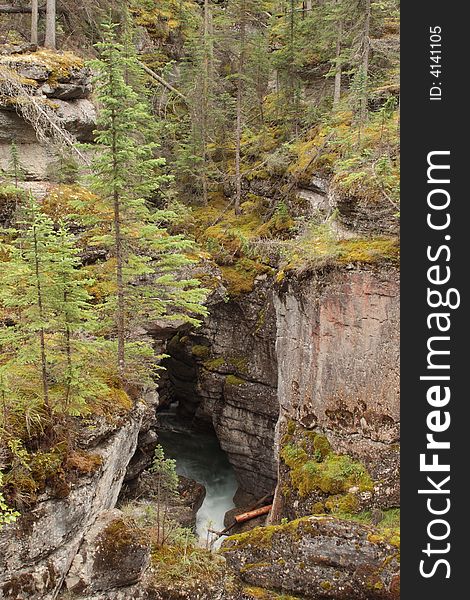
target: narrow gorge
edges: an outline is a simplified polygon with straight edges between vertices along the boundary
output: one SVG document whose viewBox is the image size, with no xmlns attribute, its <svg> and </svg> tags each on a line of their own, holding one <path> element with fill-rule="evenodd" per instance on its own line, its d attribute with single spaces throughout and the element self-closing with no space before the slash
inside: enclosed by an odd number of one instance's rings
<svg viewBox="0 0 470 600">
<path fill-rule="evenodd" d="M 398 600 L 400 596 L 399 213 L 398 18 L 396 1 L 377 6 L 363 0 L 354 8 L 341 1 L 300 3 L 131 1 L 92 0 L 77 8 L 64 0 L 55 18 L 61 51 L 49 46 L 40 27 L 39 45 L 26 43 L 34 14 L 15 3 L 0 19 L 0 495 L 0 600 Z"/>
</svg>

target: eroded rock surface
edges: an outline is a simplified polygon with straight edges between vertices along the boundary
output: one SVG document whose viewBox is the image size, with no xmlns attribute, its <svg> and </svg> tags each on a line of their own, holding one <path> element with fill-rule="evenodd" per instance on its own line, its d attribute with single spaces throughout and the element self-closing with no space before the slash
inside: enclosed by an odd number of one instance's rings
<svg viewBox="0 0 470 600">
<path fill-rule="evenodd" d="M 279 383 L 278 394 L 281 412 L 277 439 L 278 449 L 281 453 L 288 421 L 291 420 L 308 430 L 325 435 L 335 453 L 348 455 L 364 464 L 375 482 L 374 501 L 380 507 L 399 506 L 399 324 L 398 273 L 392 269 L 370 270 L 336 270 L 288 284 L 275 300 L 277 315 L 277 340 L 276 345 L 279 367 Z M 291 485 L 280 470 L 281 481 L 278 487 L 277 500 L 282 501 L 282 487 Z M 306 514 L 300 505 L 296 515 Z"/>
<path fill-rule="evenodd" d="M 201 328 L 189 334 L 184 331 L 174 336 L 167 345 L 167 352 L 172 356 L 166 363 L 170 379 L 171 399 L 179 401 L 180 414 L 202 425 L 207 423 L 214 428 L 223 450 L 226 451 L 242 489 L 258 498 L 274 490 L 276 482 L 276 464 L 273 451 L 275 426 L 279 412 L 277 394 L 277 365 L 275 351 L 275 315 L 270 284 L 261 282 L 252 293 L 225 301 L 216 301 L 210 307 L 210 315 L 204 322 Z"/>
<path fill-rule="evenodd" d="M 302 598 L 316 600 L 330 599 L 339 600 L 399 600 L 399 552 L 396 539 L 371 527 L 351 522 L 324 517 L 308 517 L 283 526 L 260 528 L 228 539 L 223 548 L 229 567 L 246 583 L 284 593 L 298 595 Z"/>
<path fill-rule="evenodd" d="M 141 578 L 150 561 L 150 549 L 148 539 L 144 538 L 141 532 L 125 519 L 123 514 L 117 509 L 102 512 L 87 533 L 66 577 L 65 582 L 67 588 L 78 596 L 84 590 L 89 594 L 98 591 L 102 592 L 136 584 Z"/>
<path fill-rule="evenodd" d="M 128 464 L 135 451 L 141 423 L 151 406 L 140 401 L 133 412 L 117 426 L 102 432 L 102 438 L 94 436 L 95 444 L 90 440 L 93 453 L 101 456 L 102 466 L 88 477 L 82 477 L 73 485 L 67 497 L 62 499 L 51 498 L 46 492 L 31 511 L 27 512 L 14 524 L 6 526 L 0 531 L 0 598 L 15 600 L 51 600 L 61 585 L 87 531 L 102 512 L 114 507 L 119 494 Z M 95 435 L 90 431 L 90 438 Z"/>
<path fill-rule="evenodd" d="M 87 142 L 92 140 L 97 118 L 95 106 L 90 99 L 92 89 L 91 82 L 91 71 L 83 65 L 83 61 L 70 53 L 56 53 L 43 50 L 0 56 L 0 68 L 7 69 L 14 73 L 18 81 L 26 86 L 28 93 L 38 105 L 44 104 L 57 115 L 59 124 L 80 141 Z M 23 171 L 27 180 L 44 182 L 50 179 L 56 169 L 54 165 L 58 159 L 53 149 L 39 144 L 33 127 L 21 117 L 21 110 L 16 111 L 14 101 L 3 101 L 0 105 L 0 172 L 9 172 L 10 148 L 12 141 L 17 145 Z"/>
</svg>

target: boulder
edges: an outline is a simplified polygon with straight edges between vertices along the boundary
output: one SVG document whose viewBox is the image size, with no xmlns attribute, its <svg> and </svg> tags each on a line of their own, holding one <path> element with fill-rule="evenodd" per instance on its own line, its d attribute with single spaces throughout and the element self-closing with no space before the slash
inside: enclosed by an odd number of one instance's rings
<svg viewBox="0 0 470 600">
<path fill-rule="evenodd" d="M 95 107 L 92 102 L 86 99 L 80 99 L 67 101 L 55 99 L 53 102 L 57 113 L 61 120 L 64 127 L 75 136 L 78 141 L 85 142 L 89 142 L 93 140 L 93 132 L 96 126 L 96 121 L 97 117 Z"/>
<path fill-rule="evenodd" d="M 324 517 L 307 517 L 284 525 L 260 528 L 229 538 L 223 545 L 223 554 L 231 570 L 246 584 L 297 596 L 309 600 L 399 600 L 399 540 L 393 533 L 357 523 Z"/>
<path fill-rule="evenodd" d="M 126 519 L 121 511 L 115 509 L 102 512 L 86 534 L 79 551 L 75 557 L 65 579 L 66 588 L 76 595 L 89 595 L 90 593 L 107 591 L 136 584 L 141 578 L 149 563 L 150 557 L 150 549 L 148 539 L 143 536 L 142 532 Z"/>
<path fill-rule="evenodd" d="M 178 496 L 172 499 L 167 502 L 168 510 L 168 517 L 177 522 L 183 527 L 195 528 L 196 523 L 196 515 L 204 500 L 206 493 L 205 487 L 201 484 L 191 479 L 179 475 L 178 492 Z M 136 513 L 145 512 L 146 507 L 150 506 L 155 509 L 158 501 L 158 479 L 156 475 L 148 471 L 144 471 L 138 478 L 128 483 L 123 489 L 120 501 L 123 504 L 129 501 L 134 501 L 138 503 L 135 509 Z"/>
</svg>

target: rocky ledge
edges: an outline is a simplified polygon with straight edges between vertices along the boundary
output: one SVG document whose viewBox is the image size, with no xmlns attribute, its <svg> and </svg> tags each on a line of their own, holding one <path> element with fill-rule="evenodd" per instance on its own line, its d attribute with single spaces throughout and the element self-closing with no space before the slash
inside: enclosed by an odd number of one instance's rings
<svg viewBox="0 0 470 600">
<path fill-rule="evenodd" d="M 32 509 L 24 513 L 16 523 L 3 527 L 0 533 L 0 600 L 51 600 L 55 598 L 86 534 L 101 514 L 115 506 L 126 472 L 127 466 L 137 447 L 139 431 L 155 408 L 156 396 L 150 395 L 145 402 L 138 402 L 132 412 L 115 424 L 98 423 L 82 433 L 81 440 L 96 467 L 78 477 L 63 498 L 53 497 L 47 490 Z"/>
<path fill-rule="evenodd" d="M 0 106 L 0 173 L 9 169 L 11 143 L 14 142 L 18 147 L 21 164 L 26 179 L 30 181 L 45 181 L 50 180 L 53 168 L 58 159 L 53 150 L 38 142 L 34 128 L 21 115 L 21 108 L 16 105 L 15 97 L 9 97 L 6 80 L 11 76 L 15 82 L 22 85 L 23 89 L 36 105 L 45 107 L 56 115 L 58 123 L 80 141 L 87 142 L 92 140 L 96 122 L 96 110 L 90 98 L 92 89 L 91 82 L 91 72 L 80 58 L 69 52 L 55 52 L 44 49 L 34 51 L 20 52 L 0 55 L 0 69 L 2 73 L 0 88 L 4 92 Z"/>
<path fill-rule="evenodd" d="M 358 523 L 323 517 L 306 517 L 283 525 L 258 528 L 250 532 L 234 536 L 224 543 L 223 552 L 229 566 L 245 584 L 296 596 L 306 600 L 398 600 L 400 587 L 398 537 L 393 530 L 381 530 Z"/>
</svg>

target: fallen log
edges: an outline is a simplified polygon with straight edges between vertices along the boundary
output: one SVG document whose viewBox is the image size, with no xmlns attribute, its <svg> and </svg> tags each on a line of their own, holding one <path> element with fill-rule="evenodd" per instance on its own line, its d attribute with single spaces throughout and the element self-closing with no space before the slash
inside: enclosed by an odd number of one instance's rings
<svg viewBox="0 0 470 600">
<path fill-rule="evenodd" d="M 211 529 L 208 529 L 209 532 L 217 535 L 220 537 L 226 535 L 239 523 L 235 520 L 231 525 L 227 526 L 224 530 L 220 531 L 215 530 Z M 273 496 L 274 496 L 274 492 L 267 494 L 250 507 L 250 509 L 245 512 L 250 512 L 257 508 L 259 505 L 268 500 L 272 500 Z"/>
<path fill-rule="evenodd" d="M 160 84 L 167 88 L 170 91 L 176 95 L 186 103 L 187 103 L 187 99 L 183 94 L 154 71 L 148 67 L 140 61 L 139 62 L 140 65 L 146 73 Z"/>
<path fill-rule="evenodd" d="M 255 510 L 243 513 L 235 516 L 235 519 L 237 524 L 245 522 L 262 515 L 268 514 L 272 508 L 272 504 L 264 506 Z"/>
</svg>

